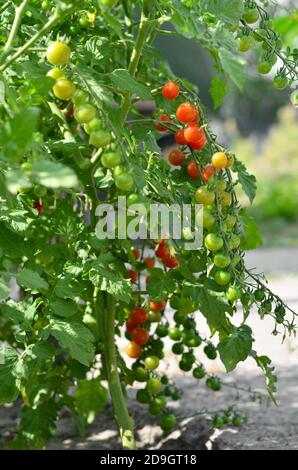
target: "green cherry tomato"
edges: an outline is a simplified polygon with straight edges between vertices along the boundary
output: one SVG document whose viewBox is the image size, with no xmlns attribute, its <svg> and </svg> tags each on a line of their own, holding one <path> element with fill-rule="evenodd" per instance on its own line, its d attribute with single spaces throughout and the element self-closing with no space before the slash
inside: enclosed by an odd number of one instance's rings
<svg viewBox="0 0 298 470">
<path fill-rule="evenodd" d="M 227 255 L 222 252 L 219 252 L 215 254 L 213 261 L 215 266 L 222 269 L 225 268 L 230 265 L 231 261 L 231 260 L 230 256 Z"/>
<path fill-rule="evenodd" d="M 88 122 L 84 124 L 84 130 L 86 133 L 86 134 L 90 135 L 92 132 L 101 130 L 102 123 L 100 119 L 96 117 L 95 118 Z"/>
<path fill-rule="evenodd" d="M 65 78 L 62 70 L 58 68 L 52 68 L 47 72 L 47 76 L 48 76 L 56 80 L 60 79 L 61 78 Z"/>
<path fill-rule="evenodd" d="M 131 206 L 131 205 L 140 203 L 140 198 L 138 194 L 133 193 L 127 196 L 127 206 Z M 114 174 L 114 178 L 116 176 L 118 176 Z"/>
<path fill-rule="evenodd" d="M 167 413 L 163 414 L 160 420 L 160 425 L 161 429 L 165 432 L 170 432 L 176 425 L 176 420 L 177 422 L 175 415 L 171 413 Z"/>
<path fill-rule="evenodd" d="M 211 233 L 205 237 L 205 241 L 204 242 L 207 249 L 211 251 L 220 251 L 223 246 L 223 239 L 219 236 L 217 234 Z"/>
<path fill-rule="evenodd" d="M 253 47 L 254 43 L 254 39 L 250 36 L 241 36 L 238 41 L 238 50 L 241 52 L 246 52 L 250 50 Z"/>
<path fill-rule="evenodd" d="M 145 358 L 144 363 L 147 369 L 152 370 L 154 370 L 158 368 L 159 364 L 159 360 L 157 356 L 149 356 Z"/>
<path fill-rule="evenodd" d="M 220 380 L 216 377 L 209 377 L 206 381 L 206 383 L 207 387 L 214 391 L 219 391 L 221 389 L 221 385 Z"/>
<path fill-rule="evenodd" d="M 208 343 L 204 348 L 204 352 L 209 359 L 211 360 L 215 360 L 217 356 L 217 352 L 216 349 L 212 343 Z"/>
<path fill-rule="evenodd" d="M 118 189 L 125 191 L 129 191 L 133 186 L 134 185 L 134 181 L 132 177 L 129 173 L 123 172 L 122 174 L 118 175 L 115 179 L 115 183 Z"/>
<path fill-rule="evenodd" d="M 114 6 L 117 2 L 119 0 L 100 0 L 100 2 L 104 5 L 108 7 L 110 7 Z"/>
<path fill-rule="evenodd" d="M 156 335 L 162 338 L 167 336 L 168 335 L 168 331 L 169 331 L 167 326 L 165 325 L 161 325 L 160 323 L 156 329 L 155 333 L 158 334 Z"/>
<path fill-rule="evenodd" d="M 242 295 L 242 291 L 241 288 L 234 286 L 230 286 L 227 291 L 226 294 L 227 299 L 231 302 L 235 302 L 235 301 L 240 299 Z"/>
<path fill-rule="evenodd" d="M 218 271 L 217 271 L 214 277 L 215 280 L 218 285 L 223 286 L 228 285 L 231 279 L 231 275 L 229 272 L 221 270 L 220 270 Z"/>
<path fill-rule="evenodd" d="M 258 70 L 260 74 L 267 74 L 271 71 L 272 67 L 272 63 L 268 61 L 264 60 L 261 60 L 258 65 Z"/>
<path fill-rule="evenodd" d="M 184 350 L 184 345 L 181 343 L 177 343 L 173 344 L 172 348 L 172 352 L 177 355 L 179 355 L 183 354 Z"/>
<path fill-rule="evenodd" d="M 203 367 L 197 367 L 193 369 L 193 374 L 194 378 L 198 379 L 199 380 L 203 378 L 206 374 L 206 373 Z"/>
<path fill-rule="evenodd" d="M 237 220 L 235 215 L 230 214 L 226 217 L 225 222 L 225 223 L 228 229 L 232 229 L 235 225 L 236 224 L 236 220 Z"/>
<path fill-rule="evenodd" d="M 96 108 L 92 105 L 88 103 L 84 103 L 86 104 L 82 104 L 75 108 L 75 111 L 74 116 L 77 122 L 84 124 L 89 122 L 93 120 L 96 116 Z"/>
<path fill-rule="evenodd" d="M 213 203 L 215 199 L 215 193 L 207 189 L 208 188 L 204 186 L 202 187 L 197 189 L 195 196 L 196 201 L 198 204 L 209 205 L 213 204 Z"/>
<path fill-rule="evenodd" d="M 110 144 L 112 138 L 111 134 L 107 131 L 103 130 L 97 130 L 90 133 L 89 143 L 97 148 L 101 148 L 106 146 Z"/>
<path fill-rule="evenodd" d="M 274 85 L 277 90 L 281 90 L 285 89 L 288 85 L 288 80 L 286 76 L 280 75 L 276 75 L 274 78 Z"/>
<path fill-rule="evenodd" d="M 148 371 L 142 367 L 140 366 L 134 370 L 134 376 L 135 380 L 139 381 L 140 382 L 144 382 L 148 380 Z"/>
<path fill-rule="evenodd" d="M 243 16 L 243 18 L 247 23 L 252 24 L 259 20 L 259 13 L 257 8 L 248 8 L 244 11 Z"/>
<path fill-rule="evenodd" d="M 239 246 L 241 242 L 241 240 L 239 236 L 235 234 L 232 234 L 228 243 L 229 248 L 232 249 L 237 249 Z"/>
<path fill-rule="evenodd" d="M 260 302 L 264 300 L 265 298 L 265 294 L 263 290 L 259 289 L 258 289 L 254 291 L 254 296 L 256 300 Z"/>
<path fill-rule="evenodd" d="M 153 402 L 149 404 L 149 408 L 148 410 L 150 415 L 155 416 L 159 415 L 161 412 L 162 411 L 161 408 L 158 403 L 154 402 Z"/>
<path fill-rule="evenodd" d="M 89 95 L 84 91 L 78 88 L 72 98 L 73 103 L 77 106 L 82 105 L 80 104 L 85 104 L 87 103 L 89 99 Z"/>
<path fill-rule="evenodd" d="M 104 167 L 107 168 L 113 168 L 119 165 L 121 161 L 121 154 L 116 152 L 105 152 L 102 156 L 101 158 L 101 162 Z"/>
<path fill-rule="evenodd" d="M 214 428 L 220 428 L 224 425 L 224 421 L 222 417 L 215 417 L 212 422 Z"/>
<path fill-rule="evenodd" d="M 155 378 L 150 378 L 147 382 L 146 389 L 147 389 L 149 393 L 156 395 L 160 393 L 162 389 L 162 384 L 160 380 Z"/>
<path fill-rule="evenodd" d="M 138 390 L 136 396 L 137 401 L 142 404 L 146 404 L 150 403 L 151 399 L 151 396 L 147 389 L 140 389 L 142 390 Z"/>
<path fill-rule="evenodd" d="M 164 395 L 160 395 L 154 398 L 154 403 L 155 403 L 159 405 L 161 409 L 165 408 L 167 404 L 167 400 L 165 396 Z"/>
<path fill-rule="evenodd" d="M 207 229 L 209 229 L 214 226 L 216 220 L 214 216 L 212 215 L 211 211 L 205 208 L 204 207 L 203 214 L 203 227 Z"/>
<path fill-rule="evenodd" d="M 161 312 L 159 311 L 150 311 L 148 314 L 148 321 L 152 323 L 158 323 L 161 319 Z"/>
</svg>

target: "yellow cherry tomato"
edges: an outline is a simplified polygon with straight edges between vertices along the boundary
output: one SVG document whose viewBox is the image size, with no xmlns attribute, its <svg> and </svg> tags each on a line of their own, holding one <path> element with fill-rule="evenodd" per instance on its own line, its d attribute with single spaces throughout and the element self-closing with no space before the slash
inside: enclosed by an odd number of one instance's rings
<svg viewBox="0 0 298 470">
<path fill-rule="evenodd" d="M 212 164 L 214 168 L 219 169 L 225 168 L 227 164 L 228 160 L 228 159 L 225 153 L 221 152 L 216 152 L 212 157 Z"/>
<path fill-rule="evenodd" d="M 69 61 L 71 53 L 70 48 L 65 43 L 58 41 L 56 41 L 48 46 L 46 54 L 48 62 L 56 66 L 60 66 L 64 65 Z"/>
<path fill-rule="evenodd" d="M 64 75 L 62 70 L 58 68 L 52 68 L 47 72 L 47 76 L 48 76 L 56 80 L 61 79 L 59 78 L 64 78 Z"/>
<path fill-rule="evenodd" d="M 75 86 L 70 80 L 64 79 L 59 79 L 55 85 L 54 84 L 53 91 L 54 95 L 61 100 L 68 100 L 74 95 L 75 91 Z"/>
</svg>

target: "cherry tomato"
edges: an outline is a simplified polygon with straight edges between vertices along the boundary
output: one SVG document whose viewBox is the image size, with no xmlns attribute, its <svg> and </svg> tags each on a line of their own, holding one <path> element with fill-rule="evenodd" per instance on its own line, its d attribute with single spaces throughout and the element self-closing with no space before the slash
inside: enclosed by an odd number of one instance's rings
<svg viewBox="0 0 298 470">
<path fill-rule="evenodd" d="M 195 142 L 190 142 L 189 145 L 192 149 L 196 150 L 200 150 L 206 145 L 207 141 L 207 139 L 205 133 L 202 133 L 202 134 L 199 140 Z"/>
<path fill-rule="evenodd" d="M 138 402 L 142 404 L 149 404 L 151 401 L 151 396 L 147 389 L 141 389 L 137 391 L 136 396 Z"/>
<path fill-rule="evenodd" d="M 219 194 L 219 198 L 220 202 L 223 207 L 227 207 L 231 205 L 232 201 L 232 197 L 231 193 L 230 193 L 223 191 L 223 192 Z"/>
<path fill-rule="evenodd" d="M 215 377 L 209 377 L 206 381 L 206 383 L 207 387 L 214 391 L 219 391 L 221 388 L 221 384 L 219 378 Z"/>
<path fill-rule="evenodd" d="M 212 157 L 212 164 L 214 168 L 219 169 L 225 168 L 227 164 L 228 160 L 226 154 L 222 152 L 216 152 Z"/>
<path fill-rule="evenodd" d="M 146 280 L 146 284 L 148 284 L 151 278 L 151 276 L 149 273 L 146 277 L 145 282 Z"/>
<path fill-rule="evenodd" d="M 134 375 L 134 379 L 138 381 L 139 382 L 144 382 L 148 380 L 148 371 L 144 368 L 139 366 L 135 369 L 133 375 Z"/>
<path fill-rule="evenodd" d="M 254 43 L 254 39 L 250 36 L 243 35 L 245 36 L 240 37 L 238 43 L 238 47 L 239 51 L 243 52 L 247 52 L 248 51 L 253 47 Z"/>
<path fill-rule="evenodd" d="M 80 89 L 77 89 L 73 97 L 72 96 L 72 100 L 76 106 L 87 103 L 89 99 L 89 95 L 84 91 Z"/>
<path fill-rule="evenodd" d="M 230 214 L 226 217 L 225 222 L 225 223 L 228 229 L 232 229 L 235 225 L 237 220 L 235 215 L 231 214 Z"/>
<path fill-rule="evenodd" d="M 102 123 L 100 119 L 96 117 L 95 118 L 88 122 L 84 124 L 84 131 L 89 135 L 93 132 L 100 131 L 101 129 Z"/>
<path fill-rule="evenodd" d="M 207 209 L 204 206 L 203 215 L 203 227 L 207 229 L 209 229 L 214 225 L 216 220 L 214 216 L 212 215 L 211 211 Z"/>
<path fill-rule="evenodd" d="M 171 328 L 169 331 L 169 337 L 174 341 L 179 341 L 181 337 L 181 333 L 180 328 L 176 326 L 176 327 Z"/>
<path fill-rule="evenodd" d="M 203 179 L 207 184 L 209 180 L 209 179 L 213 177 L 214 173 L 214 169 L 213 165 L 209 164 L 205 166 L 203 170 Z"/>
<path fill-rule="evenodd" d="M 96 108 L 92 105 L 88 103 L 86 103 L 78 106 L 75 110 L 74 116 L 77 122 L 84 124 L 89 122 L 93 120 L 96 116 Z"/>
<path fill-rule="evenodd" d="M 164 97 L 165 98 L 169 100 L 172 100 L 178 97 L 180 92 L 180 90 L 179 86 L 175 83 L 171 81 L 169 81 L 163 86 L 162 90 L 162 94 Z"/>
<path fill-rule="evenodd" d="M 258 65 L 258 70 L 260 74 L 267 74 L 271 71 L 272 67 L 272 66 L 271 62 L 261 59 Z"/>
<path fill-rule="evenodd" d="M 211 251 L 220 251 L 223 246 L 223 239 L 218 235 L 214 233 L 210 233 L 205 237 L 205 241 L 204 242 L 207 249 Z"/>
<path fill-rule="evenodd" d="M 203 186 L 199 188 L 198 188 L 195 194 L 195 198 L 197 203 L 199 204 L 208 205 L 212 205 L 215 199 L 215 195 L 214 192 L 210 191 L 207 187 Z"/>
<path fill-rule="evenodd" d="M 225 286 L 225 285 L 229 284 L 229 283 L 231 279 L 231 275 L 229 272 L 221 270 L 220 270 L 216 272 L 214 278 L 217 284 L 221 286 Z"/>
<path fill-rule="evenodd" d="M 42 203 L 40 201 L 36 201 L 34 204 L 34 208 L 37 209 L 38 213 L 41 214 L 44 210 Z"/>
<path fill-rule="evenodd" d="M 231 261 L 231 257 L 221 252 L 215 254 L 213 261 L 216 267 L 221 268 L 225 268 L 230 265 Z"/>
<path fill-rule="evenodd" d="M 194 160 L 193 160 L 188 164 L 187 168 L 187 172 L 190 177 L 194 179 L 199 179 L 200 177 L 200 173 L 198 167 L 198 166 Z"/>
<path fill-rule="evenodd" d="M 197 368 L 193 369 L 193 376 L 197 379 L 202 379 L 206 374 L 205 369 L 202 367 L 195 367 Z"/>
<path fill-rule="evenodd" d="M 259 20 L 259 13 L 257 8 L 246 8 L 244 12 L 242 17 L 247 23 L 252 24 Z"/>
<path fill-rule="evenodd" d="M 129 318 L 126 322 L 126 327 L 127 331 L 131 333 L 136 327 L 137 325 L 135 321 L 131 318 Z"/>
<path fill-rule="evenodd" d="M 132 250 L 132 254 L 135 260 L 137 261 L 140 257 L 140 250 L 137 248 L 133 248 Z"/>
<path fill-rule="evenodd" d="M 184 135 L 184 129 L 179 129 L 175 134 L 175 140 L 178 145 L 183 145 L 181 146 L 187 145 L 187 142 Z"/>
<path fill-rule="evenodd" d="M 148 315 L 148 320 L 153 323 L 158 323 L 161 319 L 161 312 L 159 311 L 150 311 Z"/>
<path fill-rule="evenodd" d="M 276 89 L 281 90 L 285 89 L 288 85 L 288 80 L 286 76 L 282 75 L 276 75 L 274 78 L 274 85 Z"/>
<path fill-rule="evenodd" d="M 130 279 L 132 283 L 137 283 L 139 278 L 139 276 L 137 272 L 135 270 L 131 269 L 129 270 L 127 275 L 129 279 Z"/>
<path fill-rule="evenodd" d="M 180 166 L 185 161 L 185 157 L 182 151 L 178 150 L 173 150 L 169 153 L 168 158 L 169 162 L 174 166 Z"/>
<path fill-rule="evenodd" d="M 110 7 L 114 6 L 117 2 L 119 0 L 100 0 L 103 5 Z"/>
<path fill-rule="evenodd" d="M 228 159 L 227 163 L 226 168 L 231 168 L 234 164 L 234 156 L 230 155 L 228 155 Z"/>
<path fill-rule="evenodd" d="M 154 370 L 158 368 L 159 364 L 159 358 L 156 356 L 147 356 L 144 360 L 144 364 L 146 368 L 150 370 Z"/>
<path fill-rule="evenodd" d="M 132 331 L 132 339 L 136 344 L 141 345 L 146 345 L 149 340 L 149 332 L 143 328 L 137 327 Z"/>
<path fill-rule="evenodd" d="M 138 194 L 133 193 L 127 196 L 127 205 L 130 206 L 134 204 L 136 204 L 140 202 L 140 198 Z"/>
<path fill-rule="evenodd" d="M 70 49 L 67 44 L 64 43 L 59 41 L 56 41 L 48 46 L 46 54 L 48 62 L 50 62 L 52 65 L 59 66 L 65 65 L 70 59 L 71 52 Z"/>
<path fill-rule="evenodd" d="M 188 144 L 189 143 L 195 143 L 202 139 L 202 135 L 204 135 L 204 131 L 197 125 L 188 125 L 184 130 L 184 136 Z"/>
<path fill-rule="evenodd" d="M 148 314 L 147 310 L 141 307 L 135 307 L 132 311 L 131 316 L 131 320 L 135 325 L 138 324 L 142 324 L 146 322 L 148 318 Z"/>
<path fill-rule="evenodd" d="M 104 152 L 101 158 L 101 162 L 104 167 L 109 169 L 114 168 L 120 164 L 121 162 L 121 154 L 117 152 Z"/>
<path fill-rule="evenodd" d="M 146 257 L 145 259 L 144 257 L 144 262 L 146 263 L 148 268 L 154 268 L 155 264 L 155 260 L 154 259 L 150 257 Z"/>
<path fill-rule="evenodd" d="M 146 390 L 147 388 L 148 392 L 154 395 L 156 395 L 160 393 L 162 389 L 162 384 L 160 380 L 152 377 L 147 381 Z"/>
<path fill-rule="evenodd" d="M 168 116 L 169 115 L 163 114 L 162 115 L 158 117 L 158 121 L 161 122 L 165 122 L 169 123 L 173 120 Z M 161 125 L 162 124 L 157 123 L 156 122 L 155 127 L 159 132 L 164 132 L 168 130 L 168 128 Z"/>
<path fill-rule="evenodd" d="M 153 311 L 162 311 L 164 310 L 166 305 L 166 301 L 160 302 L 150 301 L 149 304 L 150 309 Z"/>
<path fill-rule="evenodd" d="M 258 289 L 254 291 L 254 296 L 257 301 L 263 301 L 265 297 L 265 294 L 263 290 L 259 289 Z"/>
<path fill-rule="evenodd" d="M 232 234 L 228 243 L 228 245 L 230 249 L 236 249 L 240 246 L 241 240 L 239 236 L 235 234 Z"/>
<path fill-rule="evenodd" d="M 189 123 L 195 121 L 199 117 L 197 109 L 195 107 L 188 103 L 183 103 L 177 108 L 176 112 L 176 116 L 178 120 L 184 123 Z"/>
<path fill-rule="evenodd" d="M 53 92 L 55 96 L 59 99 L 64 101 L 68 100 L 74 95 L 75 91 L 75 85 L 69 80 L 63 78 L 59 79 L 58 79 L 56 83 L 53 87 Z"/>
<path fill-rule="evenodd" d="M 235 302 L 236 300 L 240 299 L 242 295 L 242 291 L 241 288 L 234 286 L 230 286 L 227 291 L 226 294 L 227 299 L 231 302 Z"/>
<path fill-rule="evenodd" d="M 169 253 L 163 258 L 163 261 L 164 265 L 168 268 L 173 269 L 179 266 L 179 262 L 177 258 Z"/>
<path fill-rule="evenodd" d="M 159 244 L 156 249 L 155 252 L 156 257 L 162 259 L 164 259 L 169 253 L 169 251 L 167 247 L 163 244 Z"/>
<path fill-rule="evenodd" d="M 115 183 L 118 189 L 125 191 L 128 191 L 133 187 L 134 181 L 132 177 L 129 173 L 123 172 L 122 174 L 118 175 L 115 179 Z"/>
<path fill-rule="evenodd" d="M 139 345 L 132 341 L 133 342 L 130 342 L 126 348 L 126 352 L 129 357 L 132 358 L 139 358 L 142 353 L 142 349 Z"/>
<path fill-rule="evenodd" d="M 176 425 L 177 420 L 176 419 L 175 415 L 171 413 L 167 413 L 163 414 L 160 420 L 160 425 L 161 429 L 165 432 L 170 432 Z"/>
<path fill-rule="evenodd" d="M 62 70 L 58 68 L 52 68 L 47 72 L 47 76 L 48 76 L 56 80 L 60 79 L 61 78 L 65 78 Z"/>
</svg>

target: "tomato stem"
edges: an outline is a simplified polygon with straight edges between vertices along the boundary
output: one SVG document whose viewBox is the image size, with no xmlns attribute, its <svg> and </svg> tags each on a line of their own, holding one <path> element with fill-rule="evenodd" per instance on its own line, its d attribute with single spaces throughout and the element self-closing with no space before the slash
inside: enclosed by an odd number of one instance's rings
<svg viewBox="0 0 298 470">
<path fill-rule="evenodd" d="M 29 1 L 30 0 L 23 0 L 23 1 L 20 5 L 15 8 L 15 15 L 11 30 L 5 45 L 3 49 L 3 56 L 1 57 L 6 57 L 12 48 L 13 42 L 16 36 L 21 23 L 23 14 Z"/>
</svg>

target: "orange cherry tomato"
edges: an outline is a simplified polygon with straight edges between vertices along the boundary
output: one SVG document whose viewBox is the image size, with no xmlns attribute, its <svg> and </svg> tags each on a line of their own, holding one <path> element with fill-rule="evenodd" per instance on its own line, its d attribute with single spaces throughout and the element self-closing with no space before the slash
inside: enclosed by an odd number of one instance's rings
<svg viewBox="0 0 298 470">
<path fill-rule="evenodd" d="M 126 348 L 126 352 L 129 357 L 134 359 L 140 357 L 140 356 L 142 353 L 142 348 L 137 344 L 133 341 L 131 342 L 130 342 Z"/>
</svg>

